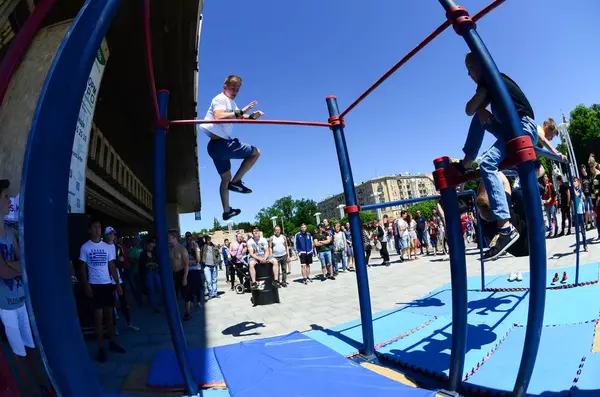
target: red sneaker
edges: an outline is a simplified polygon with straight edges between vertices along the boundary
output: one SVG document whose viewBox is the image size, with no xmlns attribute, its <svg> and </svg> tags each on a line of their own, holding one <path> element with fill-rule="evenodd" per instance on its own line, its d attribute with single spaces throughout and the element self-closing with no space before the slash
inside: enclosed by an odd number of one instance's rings
<svg viewBox="0 0 600 397">
<path fill-rule="evenodd" d="M 563 272 L 563 277 L 562 275 L 561 283 L 564 283 L 562 284 L 566 283 L 568 278 L 567 279 L 567 275 L 566 272 Z"/>
<path fill-rule="evenodd" d="M 558 273 L 555 273 L 555 275 L 552 281 L 552 285 L 553 285 L 559 281 L 559 277 Z"/>
</svg>

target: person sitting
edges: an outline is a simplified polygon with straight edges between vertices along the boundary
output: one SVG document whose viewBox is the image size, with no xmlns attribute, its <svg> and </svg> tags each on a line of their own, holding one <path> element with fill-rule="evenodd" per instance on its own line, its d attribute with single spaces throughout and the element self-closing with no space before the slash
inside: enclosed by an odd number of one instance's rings
<svg viewBox="0 0 600 397">
<path fill-rule="evenodd" d="M 252 230 L 252 238 L 248 242 L 248 251 L 250 255 L 249 268 L 251 279 L 251 289 L 255 290 L 258 289 L 258 284 L 256 280 L 256 271 L 255 266 L 258 264 L 271 264 L 273 271 L 273 280 L 272 285 L 278 289 L 281 285 L 278 280 L 279 266 L 277 261 L 272 255 L 267 240 L 263 237 L 261 237 L 259 228 L 256 225 Z"/>
</svg>

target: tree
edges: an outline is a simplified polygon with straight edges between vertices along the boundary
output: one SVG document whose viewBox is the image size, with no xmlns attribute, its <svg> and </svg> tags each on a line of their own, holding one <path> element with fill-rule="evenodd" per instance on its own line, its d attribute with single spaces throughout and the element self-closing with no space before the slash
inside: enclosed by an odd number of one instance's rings
<svg viewBox="0 0 600 397">
<path fill-rule="evenodd" d="M 361 224 L 366 224 L 371 222 L 377 219 L 377 216 L 375 212 L 371 211 L 361 211 L 359 214 Z M 349 222 L 348 221 L 348 216 L 346 215 L 340 220 L 340 224 L 344 225 Z"/>
<path fill-rule="evenodd" d="M 295 201 L 295 213 L 293 219 L 293 223 L 298 226 L 304 223 L 308 224 L 314 222 L 315 219 L 313 214 L 319 212 L 318 209 L 317 204 L 314 200 L 310 199 L 300 199 Z"/>
<path fill-rule="evenodd" d="M 474 190 L 476 193 L 479 186 L 480 180 L 480 178 L 477 178 L 477 179 L 469 181 L 464 184 L 464 190 Z M 472 170 L 476 170 L 479 166 L 478 162 L 474 161 L 471 168 Z"/>
<path fill-rule="evenodd" d="M 597 153 L 600 148 L 600 104 L 593 104 L 590 108 L 583 105 L 578 105 L 570 114 L 570 123 L 568 128 L 576 158 L 577 164 L 587 164 L 590 153 Z"/>
<path fill-rule="evenodd" d="M 272 206 L 260 210 L 256 216 L 257 224 L 265 236 L 273 234 L 273 224 L 272 217 L 277 217 L 276 223 L 281 225 L 287 234 L 299 227 L 303 223 L 309 224 L 314 219 L 312 215 L 318 211 L 315 200 L 305 199 L 294 200 L 290 195 L 276 200 Z"/>
<path fill-rule="evenodd" d="M 234 224 L 233 228 L 236 230 L 243 230 L 246 232 L 251 232 L 252 229 L 254 225 L 249 222 L 241 222 Z"/>
<path fill-rule="evenodd" d="M 216 217 L 214 217 L 213 226 L 213 227 L 210 231 L 210 232 L 214 232 L 220 230 L 222 230 L 222 227 L 219 221 Z"/>
<path fill-rule="evenodd" d="M 437 202 L 435 200 L 426 201 L 417 203 L 408 208 L 408 212 L 414 217 L 416 216 L 416 210 L 420 210 L 421 214 L 427 219 L 431 219 L 432 215 L 432 211 L 436 206 Z"/>
</svg>

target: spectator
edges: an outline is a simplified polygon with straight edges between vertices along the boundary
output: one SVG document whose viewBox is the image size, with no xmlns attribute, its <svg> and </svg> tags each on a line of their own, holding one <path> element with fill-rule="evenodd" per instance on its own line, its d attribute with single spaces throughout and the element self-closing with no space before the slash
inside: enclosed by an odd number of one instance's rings
<svg viewBox="0 0 600 397">
<path fill-rule="evenodd" d="M 437 224 L 435 220 L 431 219 L 429 223 L 430 242 L 433 249 L 433 255 L 437 257 L 437 249 L 438 241 L 439 229 Z"/>
<path fill-rule="evenodd" d="M 585 220 L 585 224 L 588 230 L 595 227 L 595 215 L 593 209 L 592 197 L 591 194 L 592 182 L 590 178 L 587 173 L 587 170 L 585 164 L 581 164 L 581 184 L 582 192 L 584 199 Z"/>
<path fill-rule="evenodd" d="M 143 269 L 145 276 L 145 281 L 148 294 L 148 298 L 151 306 L 152 306 L 154 313 L 160 313 L 158 296 L 162 294 L 162 288 L 159 270 L 158 260 L 156 256 L 155 245 L 155 241 L 151 238 L 146 244 L 144 252 L 141 253 L 139 257 L 139 265 L 140 269 Z"/>
<path fill-rule="evenodd" d="M 204 267 L 204 274 L 208 288 L 208 299 L 219 298 L 218 291 L 218 272 L 217 265 L 220 261 L 220 250 L 213 244 L 209 235 L 205 235 L 205 243 L 202 249 L 201 256 L 201 261 Z"/>
<path fill-rule="evenodd" d="M 35 351 L 35 345 L 29 320 L 29 315 L 25 303 L 25 292 L 22 279 L 20 260 L 20 251 L 16 236 L 5 228 L 4 219 L 10 212 L 11 201 L 9 192 L 10 182 L 3 178 L 0 182 L 0 318 L 3 324 L 6 335 L 15 359 L 16 368 L 22 383 L 27 389 L 29 395 L 37 395 L 38 391 L 45 395 L 49 394 L 45 379 L 39 367 Z M 27 367 L 37 383 L 37 389 L 29 378 Z"/>
<path fill-rule="evenodd" d="M 426 239 L 426 232 L 427 222 L 426 217 L 422 215 L 420 210 L 416 210 L 416 216 L 414 219 L 416 223 L 416 231 L 417 237 L 420 247 L 420 254 L 423 255 L 423 248 L 425 248 L 425 254 L 428 254 L 428 245 Z"/>
<path fill-rule="evenodd" d="M 185 305 L 184 321 L 187 321 L 191 319 L 191 298 L 188 285 L 189 262 L 189 258 L 187 250 L 179 241 L 180 237 L 179 231 L 175 229 L 171 229 L 168 233 L 168 240 L 170 256 L 170 263 L 173 275 L 175 292 L 176 296 L 180 294 L 184 301 Z"/>
<path fill-rule="evenodd" d="M 109 350 L 119 353 L 125 353 L 124 349 L 116 343 L 115 338 L 113 315 L 115 289 L 120 297 L 123 293 L 116 267 L 116 250 L 101 240 L 102 230 L 100 221 L 94 220 L 90 223 L 90 240 L 81 247 L 79 259 L 83 265 L 82 270 L 83 276 L 81 278 L 86 296 L 91 299 L 91 306 L 93 311 L 94 325 L 98 347 L 97 360 L 104 363 L 107 359 L 103 344 L 103 325 L 105 321 L 109 340 Z"/>
<path fill-rule="evenodd" d="M 132 291 L 136 300 L 137 305 L 142 307 L 142 288 L 141 275 L 139 269 L 139 257 L 143 250 L 141 245 L 142 241 L 141 237 L 135 236 L 133 241 L 133 245 L 128 249 L 129 274 L 130 273 L 129 279 L 132 280 Z"/>
<path fill-rule="evenodd" d="M 586 237 L 585 233 L 584 212 L 584 207 L 583 202 L 585 201 L 585 197 L 582 192 L 579 178 L 575 177 L 574 179 L 575 201 L 575 209 L 577 220 L 575 227 L 576 227 L 575 234 L 579 233 L 579 229 L 581 231 L 582 243 L 584 248 L 584 252 L 588 252 Z"/>
<path fill-rule="evenodd" d="M 196 307 L 202 306 L 204 302 L 204 280 L 202 268 L 200 248 L 190 232 L 186 232 L 184 246 L 187 251 L 189 264 L 188 281 L 188 286 L 187 286 L 191 303 L 196 297 Z"/>
<path fill-rule="evenodd" d="M 332 256 L 331 251 L 329 247 L 331 239 L 332 239 L 328 232 L 324 222 L 319 224 L 319 231 L 313 235 L 313 245 L 315 246 L 318 253 L 321 264 L 322 272 L 322 277 L 321 281 L 325 281 L 328 277 L 331 280 L 335 280 L 332 262 Z M 327 270 L 329 270 L 329 276 L 327 276 Z"/>
<path fill-rule="evenodd" d="M 334 254 L 334 262 L 337 263 L 342 262 L 342 272 L 347 272 L 347 244 L 346 237 L 345 233 L 341 229 L 340 223 L 335 225 L 334 246 L 335 253 Z"/>
<path fill-rule="evenodd" d="M 229 253 L 229 249 L 230 243 L 228 239 L 225 239 L 224 242 L 223 246 L 221 250 L 221 256 L 224 267 L 225 265 L 226 277 L 226 281 L 229 282 L 230 280 L 230 272 Z M 232 276 L 234 276 L 233 273 Z"/>
<path fill-rule="evenodd" d="M 410 249 L 414 257 L 414 259 L 417 259 L 417 255 L 418 237 L 416 231 L 416 222 L 412 217 L 411 213 L 407 213 L 407 215 L 406 222 L 407 222 L 410 241 Z"/>
<path fill-rule="evenodd" d="M 307 232 L 307 227 L 305 223 L 302 223 L 300 232 L 297 233 L 295 237 L 295 244 L 296 250 L 300 258 L 301 270 L 303 281 L 305 285 L 313 281 L 310 278 L 310 266 L 312 263 L 313 250 L 313 246 L 311 234 Z"/>
<path fill-rule="evenodd" d="M 104 232 L 104 241 L 108 244 L 111 249 L 115 250 L 116 264 L 119 280 L 118 280 L 121 285 L 123 292 L 121 296 L 117 295 L 116 297 L 119 302 L 120 310 L 125 317 L 129 329 L 133 331 L 139 331 L 139 328 L 133 325 L 126 295 L 127 295 L 127 291 L 123 282 L 122 272 L 124 259 L 122 249 L 119 244 L 115 244 L 116 236 L 116 230 L 109 225 Z M 115 324 L 115 331 L 118 336 L 118 328 Z M 115 285 L 115 279 L 111 282 Z"/>
<path fill-rule="evenodd" d="M 398 221 L 398 228 L 400 239 L 401 253 L 400 257 L 404 260 L 405 253 L 407 256 L 406 260 L 411 260 L 411 242 L 409 226 L 407 220 L 408 212 L 402 209 L 401 213 L 401 217 Z"/>
<path fill-rule="evenodd" d="M 552 233 L 553 225 L 554 223 L 554 237 L 556 237 L 558 233 L 558 225 L 556 213 L 556 207 L 557 203 L 556 192 L 552 184 L 549 180 L 548 175 L 543 175 L 544 187 L 544 192 L 542 196 L 543 203 L 545 211 L 547 216 L 548 222 L 548 232 L 549 230 L 548 238 L 552 237 Z"/>
<path fill-rule="evenodd" d="M 244 281 L 242 275 L 242 269 L 244 261 L 244 257 L 247 253 L 247 244 L 243 240 L 243 234 L 239 232 L 236 235 L 236 241 L 233 242 L 230 247 L 231 279 L 231 290 L 234 291 L 235 276 L 237 272 L 241 284 L 243 285 Z"/>
<path fill-rule="evenodd" d="M 370 268 L 369 262 L 372 248 L 371 243 L 371 241 L 369 233 L 367 229 L 367 225 L 363 224 L 362 226 L 361 235 L 364 249 L 365 253 L 365 265 Z"/>
<path fill-rule="evenodd" d="M 334 244 L 334 237 L 335 231 L 331 225 L 329 224 L 328 219 L 324 219 L 322 223 L 324 224 L 325 230 L 328 235 L 330 239 L 330 243 L 328 244 L 328 248 L 330 251 L 331 259 L 333 262 L 334 253 L 335 249 Z M 338 268 L 336 263 L 334 261 L 333 265 L 333 269 L 335 277 L 336 276 L 338 275 Z"/>
<path fill-rule="evenodd" d="M 387 222 L 388 216 L 384 214 L 383 221 L 377 221 L 375 231 L 375 233 L 377 240 L 380 244 L 380 254 L 383 261 L 381 265 L 384 266 L 390 266 L 390 260 L 388 251 L 387 247 L 388 237 L 388 229 L 385 225 Z"/>
<path fill-rule="evenodd" d="M 342 225 L 342 230 L 344 231 L 346 239 L 347 247 L 347 260 L 348 270 L 353 271 L 354 269 L 354 252 L 352 243 L 352 239 L 351 228 L 349 223 L 346 223 L 345 228 Z"/>
<path fill-rule="evenodd" d="M 259 264 L 262 265 L 266 265 L 270 264 L 272 266 L 273 274 L 273 278 L 272 285 L 277 288 L 282 287 L 278 279 L 278 262 L 271 254 L 268 242 L 265 238 L 260 236 L 260 232 L 259 228 L 255 226 L 252 231 L 252 239 L 249 240 L 248 245 L 248 251 L 250 255 L 249 266 L 251 281 L 251 288 L 254 290 L 258 289 L 258 284 L 256 280 L 256 271 L 255 267 Z"/>
<path fill-rule="evenodd" d="M 281 278 L 280 282 L 283 287 L 287 287 L 287 267 L 290 261 L 289 251 L 289 247 L 287 242 L 287 238 L 281 234 L 281 227 L 277 224 L 274 229 L 275 234 L 269 239 L 269 247 L 274 257 L 278 263 L 280 278 Z"/>
<path fill-rule="evenodd" d="M 600 239 L 600 221 L 598 221 L 598 210 L 600 203 L 600 172 L 595 161 L 593 154 L 591 154 L 589 159 L 590 175 L 592 183 L 591 191 L 592 199 L 593 209 L 596 215 L 596 225 L 598 233 L 598 239 Z"/>
<path fill-rule="evenodd" d="M 565 233 L 565 224 L 567 220 L 569 225 L 566 235 L 570 235 L 571 233 L 572 220 L 571 215 L 571 203 L 570 186 L 568 182 L 564 181 L 562 176 L 558 174 L 557 179 L 559 186 L 560 204 L 561 216 L 561 231 L 558 236 L 563 236 Z"/>
</svg>

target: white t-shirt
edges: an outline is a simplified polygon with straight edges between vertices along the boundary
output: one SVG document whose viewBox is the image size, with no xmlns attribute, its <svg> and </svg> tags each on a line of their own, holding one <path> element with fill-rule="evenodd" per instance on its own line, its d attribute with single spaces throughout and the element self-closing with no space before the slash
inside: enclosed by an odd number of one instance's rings
<svg viewBox="0 0 600 397">
<path fill-rule="evenodd" d="M 80 260 L 86 263 L 88 268 L 88 280 L 89 284 L 112 284 L 112 279 L 109 272 L 108 262 L 116 260 L 116 251 L 114 246 L 111 246 L 102 241 L 97 243 L 90 240 L 83 245 L 80 250 Z"/>
<path fill-rule="evenodd" d="M 205 265 L 209 266 L 213 266 L 215 265 L 214 260 L 214 255 L 213 248 L 212 246 L 208 246 L 206 252 L 206 256 Z"/>
<path fill-rule="evenodd" d="M 405 219 L 399 219 L 398 222 L 398 228 L 400 233 L 400 237 L 404 237 L 409 235 L 408 224 Z M 400 228 L 404 228 L 404 230 L 400 230 Z"/>
<path fill-rule="evenodd" d="M 248 241 L 248 247 L 252 249 L 253 250 L 253 254 L 259 257 L 264 257 L 268 247 L 268 243 L 266 239 L 262 237 L 257 241 L 253 238 Z"/>
<path fill-rule="evenodd" d="M 339 231 L 341 232 L 336 232 L 334 236 L 335 248 L 336 251 L 344 251 L 346 243 L 346 237 L 344 231 Z"/>
<path fill-rule="evenodd" d="M 115 244 L 110 245 L 110 244 L 107 243 L 107 244 L 110 248 L 115 250 L 115 259 L 116 257 L 116 250 L 117 248 Z M 122 283 L 122 279 L 119 271 L 117 269 L 117 274 L 119 279 L 119 283 L 123 284 Z M 111 275 L 111 282 L 112 284 L 116 284 L 114 280 Z"/>
<path fill-rule="evenodd" d="M 224 93 L 221 93 L 213 98 L 205 116 L 204 120 L 215 120 L 214 113 L 217 110 L 224 110 L 227 112 L 232 112 L 239 109 L 234 101 L 226 96 Z M 201 124 L 200 127 L 209 138 L 211 133 L 224 139 L 232 139 L 232 134 L 233 124 Z"/>
<path fill-rule="evenodd" d="M 271 237 L 273 254 L 276 258 L 279 258 L 287 255 L 286 249 L 285 247 L 286 237 L 282 234 L 278 237 L 274 235 Z"/>
</svg>

